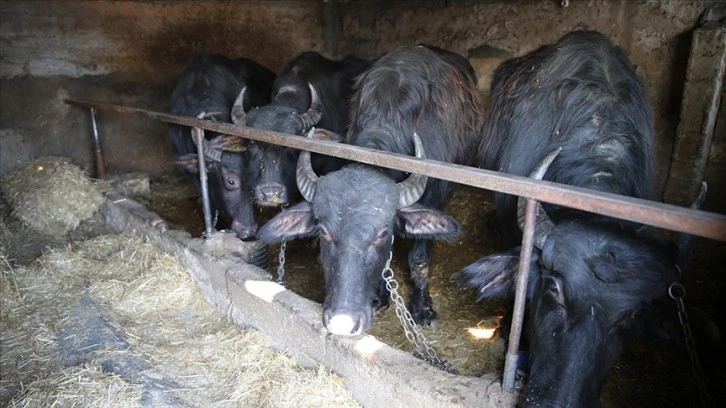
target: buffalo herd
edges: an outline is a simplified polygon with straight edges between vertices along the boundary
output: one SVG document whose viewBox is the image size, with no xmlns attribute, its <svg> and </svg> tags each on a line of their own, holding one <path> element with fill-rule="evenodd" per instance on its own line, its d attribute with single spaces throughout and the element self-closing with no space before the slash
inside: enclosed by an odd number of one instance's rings
<svg viewBox="0 0 726 408">
<path fill-rule="evenodd" d="M 316 129 L 323 129 L 341 143 L 539 179 L 637 198 L 650 198 L 654 175 L 654 136 L 652 110 L 645 86 L 623 50 L 597 31 L 574 31 L 525 55 L 502 62 L 494 72 L 486 115 L 478 94 L 476 73 L 464 56 L 428 45 L 400 46 L 371 62 L 351 56 L 333 61 L 316 52 L 305 52 L 287 63 L 277 75 L 254 61 L 207 54 L 195 58 L 179 78 L 171 98 L 171 113 L 288 134 L 292 137 L 312 137 Z M 381 275 L 392 250 L 395 236 L 412 240 L 407 259 L 411 284 L 410 313 L 417 325 L 429 325 L 437 316 L 427 287 L 433 240 L 455 238 L 463 227 L 443 210 L 451 187 L 448 181 L 250 140 L 238 142 L 234 149 L 223 149 L 225 136 L 208 132 L 202 146 L 196 146 L 189 128 L 171 124 L 169 132 L 176 165 L 187 171 L 198 189 L 198 153 L 207 157 L 210 203 L 221 228 L 232 229 L 240 239 L 275 243 L 298 238 L 318 240 L 326 291 L 321 321 L 333 335 L 358 335 L 371 327 L 375 315 L 388 307 L 390 293 Z M 585 407 L 597 406 L 601 389 L 626 342 L 635 334 L 648 332 L 659 302 L 678 279 L 686 250 L 646 226 L 546 203 L 538 206 L 527 296 L 528 374 L 521 402 L 522 406 Z M 452 271 L 463 288 L 475 288 L 480 299 L 513 297 L 519 258 L 523 199 L 497 192 L 494 204 L 506 241 L 501 253 L 485 254 L 460 271 Z M 281 209 L 258 230 L 253 206 L 279 207 Z"/>
</svg>

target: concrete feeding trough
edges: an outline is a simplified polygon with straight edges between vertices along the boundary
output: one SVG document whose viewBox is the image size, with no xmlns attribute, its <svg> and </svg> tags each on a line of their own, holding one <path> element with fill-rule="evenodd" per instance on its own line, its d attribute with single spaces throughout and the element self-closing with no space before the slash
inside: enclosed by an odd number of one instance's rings
<svg viewBox="0 0 726 408">
<path fill-rule="evenodd" d="M 414 406 L 419 407 L 512 406 L 516 403 L 516 367 L 518 359 L 516 344 L 510 341 L 505 368 L 507 389 L 515 392 L 504 392 L 496 372 L 477 377 L 458 376 L 444 372 L 413 356 L 385 345 L 371 336 L 345 337 L 330 336 L 323 326 L 321 305 L 301 297 L 272 282 L 269 273 L 251 265 L 263 249 L 256 245 L 239 241 L 231 234 L 209 232 L 206 239 L 194 239 L 186 232 L 171 230 L 161 217 L 130 199 L 110 195 L 104 209 L 107 224 L 119 231 L 134 230 L 148 237 L 165 251 L 176 255 L 209 301 L 239 325 L 251 326 L 263 332 L 273 347 L 297 359 L 300 364 L 309 366 L 314 362 L 347 379 L 347 386 L 363 406 Z M 574 188 L 491 171 L 385 153 L 353 146 L 237 127 L 232 125 L 176 116 L 134 108 L 83 101 L 67 100 L 72 104 L 85 107 L 94 106 L 127 114 L 139 114 L 160 120 L 339 157 L 369 164 L 423 174 L 479 188 L 522 196 L 530 200 L 547 202 L 718 240 L 725 240 L 724 216 L 640 199 L 624 199 L 618 195 Z M 520 292 L 515 300 L 523 305 L 525 292 Z M 529 219 L 534 217 L 534 211 L 528 211 Z M 526 223 L 532 232 L 534 223 Z M 513 325 L 522 323 L 521 316 Z"/>
<path fill-rule="evenodd" d="M 118 232 L 133 231 L 148 238 L 166 252 L 176 255 L 207 299 L 236 324 L 243 326 L 251 326 L 263 332 L 273 347 L 296 359 L 303 367 L 319 363 L 347 380 L 347 386 L 362 406 L 417 407 L 499 407 L 514 406 L 516 395 L 502 390 L 498 374 L 493 373 L 478 377 L 449 374 L 409 354 L 386 345 L 369 335 L 342 337 L 329 335 L 322 323 L 322 306 L 290 291 L 273 281 L 270 274 L 249 262 L 260 256 L 259 244 L 240 241 L 233 233 L 217 232 L 205 239 L 192 237 L 188 232 L 170 229 L 165 221 L 158 215 L 132 199 L 115 193 L 109 193 L 102 209 L 106 223 Z"/>
</svg>

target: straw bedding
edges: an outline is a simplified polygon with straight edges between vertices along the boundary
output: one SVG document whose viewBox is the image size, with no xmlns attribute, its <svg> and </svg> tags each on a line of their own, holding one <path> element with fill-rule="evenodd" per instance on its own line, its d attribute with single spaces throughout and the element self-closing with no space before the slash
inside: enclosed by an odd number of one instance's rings
<svg viewBox="0 0 726 408">
<path fill-rule="evenodd" d="M 109 233 L 107 229 L 99 228 L 97 237 L 74 240 L 65 228 L 55 230 L 66 238 L 38 239 L 38 233 L 22 227 L 10 216 L 7 206 L 2 204 L 0 214 L 0 363 L 0 405 L 14 407 L 133 407 L 142 406 L 165 407 L 353 407 L 358 405 L 344 386 L 344 380 L 319 367 L 312 372 L 304 369 L 293 360 L 273 350 L 259 331 L 236 327 L 206 301 L 177 260 L 136 235 Z M 20 262 L 19 250 L 27 248 L 16 243 L 33 236 L 43 248 L 39 257 L 29 262 Z M 37 207 L 18 209 L 17 202 L 9 199 L 14 217 L 22 212 L 45 211 Z M 82 195 L 66 190 L 69 195 L 60 200 L 73 202 Z M 66 220 L 72 218 L 66 214 L 54 216 Z M 90 218 L 98 220 L 100 216 L 96 211 Z M 79 219 L 86 215 L 73 215 Z"/>
<path fill-rule="evenodd" d="M 82 221 L 91 217 L 102 204 L 103 196 L 96 182 L 88 178 L 85 172 L 66 158 L 48 156 L 29 161 L 5 175 L 0 182 L 0 186 L 6 201 L 14 208 L 14 215 L 34 229 L 52 235 L 58 235 L 75 229 Z"/>
</svg>

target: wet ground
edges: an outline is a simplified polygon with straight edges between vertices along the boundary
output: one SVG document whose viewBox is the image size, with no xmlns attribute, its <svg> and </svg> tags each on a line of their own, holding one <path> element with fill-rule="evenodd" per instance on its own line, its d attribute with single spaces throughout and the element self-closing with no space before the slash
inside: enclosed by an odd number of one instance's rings
<svg viewBox="0 0 726 408">
<path fill-rule="evenodd" d="M 461 374 L 475 376 L 502 370 L 505 347 L 504 342 L 496 336 L 492 339 L 474 338 L 468 328 L 495 328 L 505 312 L 509 302 L 493 301 L 476 303 L 473 290 L 461 290 L 450 275 L 480 257 L 500 250 L 501 241 L 494 217 L 491 192 L 455 185 L 446 209 L 462 226 L 464 232 L 455 240 L 437 242 L 434 246 L 430 283 L 430 290 L 438 317 L 434 324 L 423 329 L 423 334 L 435 352 L 456 367 Z M 698 406 L 702 396 L 686 350 L 673 348 L 654 341 L 638 340 L 629 345 L 614 368 L 603 392 L 603 407 L 678 407 L 687 405 Z M 703 309 L 719 320 L 725 302 L 726 244 L 699 238 L 696 243 L 690 270 L 683 281 L 688 291 L 686 301 Z M 195 192 L 185 175 L 152 182 L 152 198 L 147 206 L 167 220 L 173 228 L 183 229 L 199 237 L 203 231 L 202 212 Z M 285 254 L 285 284 L 287 288 L 311 300 L 322 302 L 324 295 L 323 277 L 316 242 L 311 240 L 289 241 Z M 370 333 L 389 345 L 414 353 L 398 320 L 392 303 L 389 309 L 377 317 Z M 725 393 L 726 387 L 724 372 L 715 361 L 720 361 L 722 350 L 708 350 L 705 355 L 715 357 L 702 362 L 705 373 L 702 377 L 710 392 L 709 397 L 717 406 L 726 401 Z M 392 266 L 403 298 L 408 299 L 408 277 L 405 269 L 408 243 L 397 239 Z M 269 253 L 271 272 L 275 276 L 278 263 L 279 244 L 271 247 Z M 259 213 L 260 225 L 275 212 L 266 210 Z"/>
</svg>

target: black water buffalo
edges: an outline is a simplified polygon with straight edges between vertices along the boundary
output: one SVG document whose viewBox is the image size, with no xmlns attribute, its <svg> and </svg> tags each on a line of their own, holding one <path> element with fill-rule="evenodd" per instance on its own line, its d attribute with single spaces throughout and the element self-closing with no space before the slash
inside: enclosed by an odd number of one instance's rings
<svg viewBox="0 0 726 408">
<path fill-rule="evenodd" d="M 653 120 L 646 90 L 623 51 L 598 32 L 577 31 L 566 35 L 555 44 L 543 47 L 523 57 L 504 62 L 495 73 L 486 125 L 479 154 L 482 166 L 518 175 L 534 175 L 535 171 L 543 172 L 545 180 L 634 197 L 648 198 L 653 182 Z M 545 204 L 537 217 L 535 245 L 527 292 L 529 297 L 528 331 L 529 349 L 529 375 L 524 394 L 523 406 L 572 407 L 597 407 L 601 388 L 628 338 L 641 330 L 653 311 L 653 301 L 666 295 L 667 289 L 678 277 L 678 252 L 674 243 L 657 237 L 643 226 L 598 215 Z M 512 296 L 514 279 L 519 260 L 519 248 L 486 257 L 458 272 L 464 286 L 479 288 L 479 298 Z M 496 194 L 496 208 L 511 242 L 519 239 L 516 197 Z M 546 156 L 557 148 L 563 149 L 550 165 L 541 164 Z"/>
<path fill-rule="evenodd" d="M 442 211 L 448 194 L 449 183 L 441 180 L 353 163 L 319 178 L 310 167 L 310 153 L 303 151 L 298 162 L 297 176 L 298 186 L 306 201 L 278 214 L 260 229 L 258 236 L 262 241 L 275 242 L 285 239 L 315 236 L 319 238 L 327 292 L 324 304 L 324 325 L 332 334 L 355 335 L 370 327 L 374 310 L 387 307 L 390 297 L 380 276 L 392 249 L 393 234 L 415 240 L 409 254 L 409 266 L 414 286 L 411 302 L 411 312 L 414 319 L 422 324 L 431 322 L 435 315 L 428 291 L 428 276 L 432 239 L 453 237 L 460 231 L 457 222 Z M 410 46 L 398 48 L 380 58 L 372 67 L 359 77 L 352 103 L 352 123 L 345 140 L 353 145 L 448 162 L 470 164 L 476 149 L 483 115 L 474 81 L 463 74 L 466 69 L 449 64 L 429 48 Z"/>
<path fill-rule="evenodd" d="M 339 135 L 344 135 L 347 130 L 349 106 L 354 78 L 365 70 L 369 65 L 366 61 L 350 56 L 340 60 L 331 60 L 316 52 L 305 52 L 286 64 L 273 84 L 272 101 L 267 105 L 248 110 L 240 102 L 245 93 L 241 92 L 232 112 L 232 118 L 235 124 L 261 129 L 303 136 L 313 126 L 327 130 Z M 260 179 L 254 190 L 255 203 L 264 206 L 286 205 L 297 192 L 295 184 L 295 171 L 299 150 L 260 142 L 259 146 L 263 151 Z M 316 170 L 324 174 L 336 166 L 337 160 L 326 156 L 314 155 L 313 162 Z"/>
<path fill-rule="evenodd" d="M 252 107 L 267 104 L 275 76 L 273 72 L 251 60 L 243 58 L 232 60 L 220 55 L 202 55 L 195 58 L 181 75 L 172 93 L 170 113 L 196 117 L 203 113 L 203 118 L 231 124 L 231 108 L 242 86 L 248 90 L 244 99 L 245 106 Z M 251 191 L 257 181 L 261 154 L 254 144 L 249 143 L 244 152 L 226 152 L 210 155 L 207 162 L 210 207 L 224 225 L 230 227 L 240 239 L 251 239 L 256 232 L 257 226 L 252 209 Z M 197 150 L 190 127 L 169 124 L 169 137 L 175 154 L 174 161 L 177 166 L 189 172 L 197 190 L 201 192 L 198 171 Z M 207 131 L 205 135 L 206 139 L 218 141 L 219 134 Z"/>
</svg>

